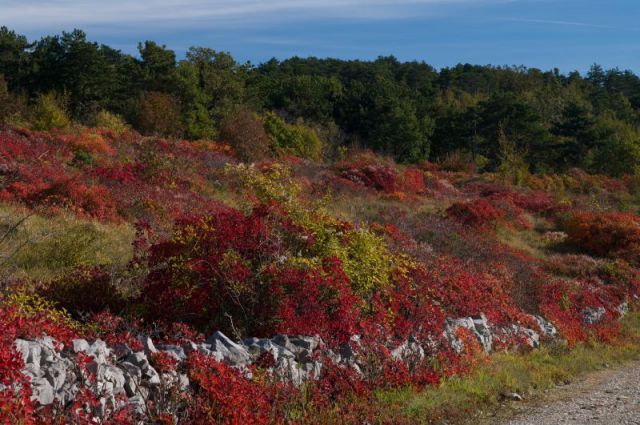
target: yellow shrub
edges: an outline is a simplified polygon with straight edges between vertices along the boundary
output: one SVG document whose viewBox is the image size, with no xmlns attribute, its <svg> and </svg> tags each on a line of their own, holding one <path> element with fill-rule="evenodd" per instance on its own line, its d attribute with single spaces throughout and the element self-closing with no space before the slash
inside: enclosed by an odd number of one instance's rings
<svg viewBox="0 0 640 425">
<path fill-rule="evenodd" d="M 332 257 L 339 258 L 355 292 L 369 302 L 377 291 L 383 291 L 390 283 L 392 271 L 396 268 L 395 258 L 388 250 L 384 239 L 369 230 L 361 228 L 349 230 L 341 230 L 340 222 L 328 214 L 322 202 L 318 201 L 313 205 L 305 205 L 297 196 L 301 189 L 291 180 L 289 168 L 279 164 L 272 165 L 266 170 L 261 172 L 257 168 L 241 164 L 236 166 L 227 165 L 227 173 L 237 176 L 244 186 L 251 189 L 262 202 L 275 201 L 283 204 L 290 218 L 297 224 L 311 231 L 314 236 L 314 245 L 309 252 L 288 259 L 288 264 L 298 267 L 316 267 L 323 258 Z"/>
<path fill-rule="evenodd" d="M 243 186 L 253 191 L 260 201 L 265 202 L 274 201 L 286 204 L 290 203 L 300 192 L 300 187 L 290 177 L 290 169 L 282 164 L 273 164 L 267 169 L 261 171 L 253 165 L 247 165 L 243 164 L 235 165 L 227 164 L 225 168 L 225 173 L 236 177 Z"/>
<path fill-rule="evenodd" d="M 38 295 L 24 292 L 15 292 L 3 296 L 0 300 L 0 306 L 7 306 L 16 307 L 20 316 L 27 318 L 39 315 L 45 315 L 47 319 L 53 323 L 65 326 L 71 329 L 80 330 L 82 326 L 77 322 L 71 318 L 70 314 L 64 309 L 58 308 L 51 302 Z"/>
<path fill-rule="evenodd" d="M 123 118 L 119 115 L 104 110 L 97 113 L 94 119 L 94 126 L 96 127 L 105 128 L 113 131 L 116 135 L 120 135 L 130 129 L 130 127 Z"/>
<path fill-rule="evenodd" d="M 69 127 L 71 123 L 66 110 L 66 102 L 64 98 L 52 93 L 41 95 L 37 98 L 33 113 L 33 128 L 36 130 L 48 131 L 56 129 L 63 130 Z"/>
</svg>

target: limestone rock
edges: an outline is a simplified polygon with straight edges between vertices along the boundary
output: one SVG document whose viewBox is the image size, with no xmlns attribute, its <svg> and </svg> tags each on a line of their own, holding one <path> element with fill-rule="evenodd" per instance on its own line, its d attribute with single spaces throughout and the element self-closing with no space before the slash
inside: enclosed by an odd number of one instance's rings
<svg viewBox="0 0 640 425">
<path fill-rule="evenodd" d="M 583 323 L 588 324 L 595 324 L 600 322 L 606 313 L 606 309 L 602 306 L 597 308 L 589 307 L 582 310 L 581 314 Z"/>
<path fill-rule="evenodd" d="M 243 366 L 249 364 L 251 361 L 251 356 L 246 348 L 243 346 L 234 342 L 222 333 L 218 331 L 208 338 L 206 342 L 211 345 L 211 351 L 220 353 L 224 361 L 231 366 Z"/>
<path fill-rule="evenodd" d="M 539 315 L 534 315 L 530 317 L 532 317 L 537 323 L 541 329 L 544 337 L 550 338 L 554 338 L 558 336 L 558 332 L 554 325 Z"/>
</svg>

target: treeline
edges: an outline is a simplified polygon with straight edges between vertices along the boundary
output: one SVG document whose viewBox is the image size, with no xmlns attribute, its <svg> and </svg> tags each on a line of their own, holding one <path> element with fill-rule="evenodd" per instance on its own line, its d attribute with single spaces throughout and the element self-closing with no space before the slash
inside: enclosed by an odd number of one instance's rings
<svg viewBox="0 0 640 425">
<path fill-rule="evenodd" d="M 256 159 L 279 151 L 315 159 L 339 154 L 344 146 L 366 147 L 408 163 L 429 160 L 472 163 L 481 169 L 492 170 L 521 167 L 526 172 L 559 172 L 573 167 L 618 176 L 640 168 L 640 78 L 630 71 L 606 70 L 595 64 L 586 75 L 526 68 L 463 65 L 437 70 L 423 62 L 400 62 L 393 57 L 381 57 L 374 61 L 351 61 L 297 57 L 282 61 L 273 59 L 260 65 L 240 64 L 228 53 L 193 46 L 181 61 L 171 49 L 150 41 L 138 44 L 138 58 L 88 40 L 80 29 L 32 41 L 2 26 L 0 36 L 0 119 L 4 124 L 28 126 L 37 129 L 63 128 L 75 122 L 87 125 L 130 126 L 144 134 L 194 139 L 213 138 L 228 141 L 245 159 Z"/>
</svg>

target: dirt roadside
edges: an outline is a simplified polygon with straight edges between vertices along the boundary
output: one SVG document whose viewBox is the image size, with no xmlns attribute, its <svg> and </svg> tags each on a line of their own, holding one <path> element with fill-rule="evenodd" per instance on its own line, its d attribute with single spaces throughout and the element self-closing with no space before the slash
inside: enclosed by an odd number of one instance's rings
<svg viewBox="0 0 640 425">
<path fill-rule="evenodd" d="M 495 416 L 478 421 L 477 425 L 621 425 L 640 424 L 640 362 L 637 361 L 587 374 L 571 383 L 557 387 L 529 401 L 514 402 L 499 411 Z"/>
</svg>

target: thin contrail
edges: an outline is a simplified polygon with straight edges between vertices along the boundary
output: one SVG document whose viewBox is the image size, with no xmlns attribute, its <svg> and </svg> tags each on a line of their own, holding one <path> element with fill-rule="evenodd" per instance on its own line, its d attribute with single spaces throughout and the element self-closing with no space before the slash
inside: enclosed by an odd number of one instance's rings
<svg viewBox="0 0 640 425">
<path fill-rule="evenodd" d="M 501 18 L 500 20 L 516 22 L 545 24 L 552 25 L 573 26 L 608 29 L 622 29 L 617 27 L 608 25 L 588 23 L 582 22 L 571 21 L 555 20 L 537 19 L 517 18 Z"/>
</svg>

